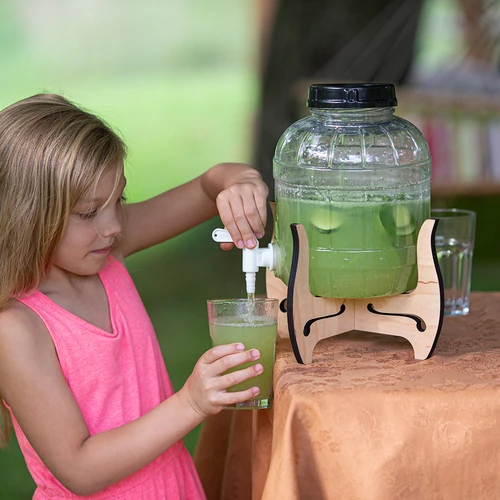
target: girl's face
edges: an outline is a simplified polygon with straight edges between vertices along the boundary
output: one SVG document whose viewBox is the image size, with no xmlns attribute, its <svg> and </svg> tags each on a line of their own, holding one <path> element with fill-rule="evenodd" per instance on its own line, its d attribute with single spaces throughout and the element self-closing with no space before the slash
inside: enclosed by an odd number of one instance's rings
<svg viewBox="0 0 500 500">
<path fill-rule="evenodd" d="M 122 228 L 122 210 L 123 192 L 126 182 L 123 172 L 120 176 L 118 183 L 116 183 L 116 170 L 112 169 L 103 175 L 97 185 L 96 191 L 87 198 L 80 200 L 71 212 L 65 232 L 56 250 L 54 258 L 54 266 L 70 273 L 85 276 L 94 275 L 102 269 Z"/>
</svg>

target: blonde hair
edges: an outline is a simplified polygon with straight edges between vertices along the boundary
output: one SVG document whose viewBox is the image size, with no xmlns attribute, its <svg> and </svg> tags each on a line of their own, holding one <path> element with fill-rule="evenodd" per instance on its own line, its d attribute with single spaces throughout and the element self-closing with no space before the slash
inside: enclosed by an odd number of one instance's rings
<svg viewBox="0 0 500 500">
<path fill-rule="evenodd" d="M 122 168 L 126 152 L 125 144 L 102 120 L 90 113 L 81 109 L 61 96 L 50 94 L 40 94 L 21 100 L 0 112 L 0 310 L 17 297 L 35 291 L 44 280 L 50 268 L 55 250 L 65 230 L 70 212 L 80 198 L 92 192 L 103 174 L 113 168 Z M 11 424 L 6 417 L 6 409 L 0 401 L 0 417 L 0 444 L 6 444 Z"/>
</svg>

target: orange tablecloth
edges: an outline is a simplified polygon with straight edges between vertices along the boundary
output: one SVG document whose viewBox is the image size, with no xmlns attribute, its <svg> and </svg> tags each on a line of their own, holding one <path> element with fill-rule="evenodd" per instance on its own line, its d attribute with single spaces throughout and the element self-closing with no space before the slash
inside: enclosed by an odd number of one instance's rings
<svg viewBox="0 0 500 500">
<path fill-rule="evenodd" d="M 274 373 L 274 406 L 272 410 L 225 411 L 205 422 L 194 458 L 209 500 L 278 500 L 334 499 L 339 500 L 473 500 L 496 500 L 500 498 L 500 293 L 472 293 L 470 314 L 465 317 L 445 318 L 443 328 L 433 356 L 425 361 L 414 360 L 411 346 L 405 339 L 360 332 L 352 332 L 321 341 L 315 348 L 312 365 L 296 364 L 288 338 L 278 340 Z"/>
</svg>

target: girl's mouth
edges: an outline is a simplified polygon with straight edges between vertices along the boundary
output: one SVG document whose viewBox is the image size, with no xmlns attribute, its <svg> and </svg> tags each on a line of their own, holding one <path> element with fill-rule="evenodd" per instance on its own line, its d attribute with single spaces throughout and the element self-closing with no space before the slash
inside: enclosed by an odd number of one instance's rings
<svg viewBox="0 0 500 500">
<path fill-rule="evenodd" d="M 98 254 L 106 254 L 110 252 L 112 248 L 113 247 L 109 246 L 107 247 L 92 251 L 91 253 Z"/>
</svg>

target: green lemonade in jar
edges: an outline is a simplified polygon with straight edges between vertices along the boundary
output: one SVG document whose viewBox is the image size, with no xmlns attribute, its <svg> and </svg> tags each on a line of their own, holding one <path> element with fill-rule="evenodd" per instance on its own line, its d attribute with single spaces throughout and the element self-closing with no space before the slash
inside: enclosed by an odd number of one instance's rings
<svg viewBox="0 0 500 500">
<path fill-rule="evenodd" d="M 310 259 L 309 281 L 311 294 L 318 296 L 348 298 L 358 298 L 394 295 L 412 290 L 417 286 L 416 257 L 416 241 L 421 224 L 429 215 L 429 200 L 413 201 L 398 200 L 392 203 L 372 201 L 358 202 L 326 202 L 297 198 L 276 198 L 277 219 L 275 241 L 284 259 L 281 277 L 287 284 L 292 255 L 292 239 L 287 235 L 291 223 L 302 223 L 308 236 Z"/>
</svg>

